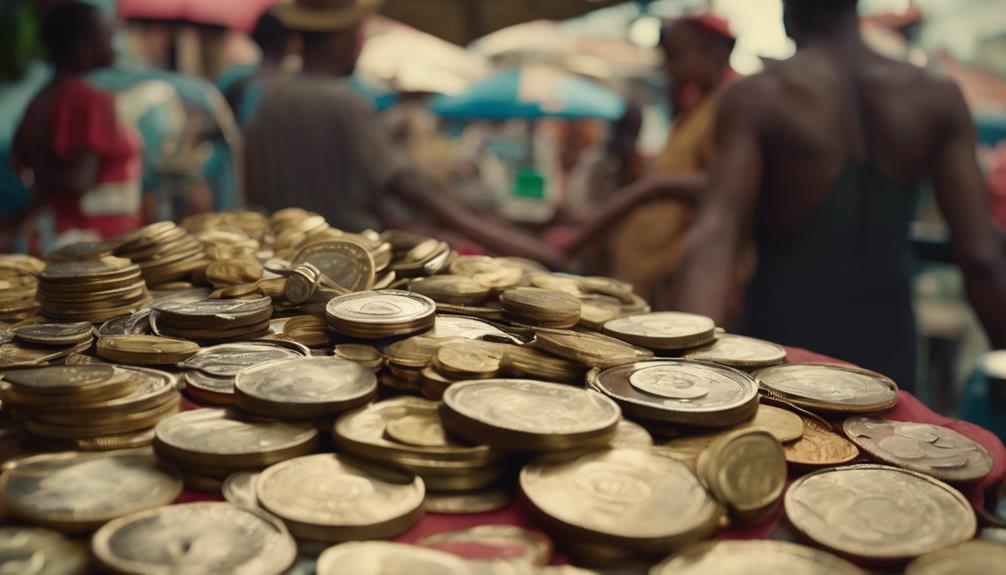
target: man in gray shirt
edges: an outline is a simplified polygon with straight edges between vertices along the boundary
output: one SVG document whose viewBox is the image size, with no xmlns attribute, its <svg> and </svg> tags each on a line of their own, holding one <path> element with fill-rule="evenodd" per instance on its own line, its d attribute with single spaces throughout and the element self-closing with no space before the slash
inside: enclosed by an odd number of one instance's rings
<svg viewBox="0 0 1006 575">
<path fill-rule="evenodd" d="M 273 211 L 293 205 L 322 214 L 334 226 L 354 233 L 367 228 L 404 226 L 436 235 L 445 229 L 479 243 L 494 254 L 529 257 L 559 267 L 563 258 L 558 251 L 506 225 L 475 216 L 418 175 L 407 160 L 396 149 L 370 105 L 352 90 L 346 78 L 352 74 L 363 43 L 362 25 L 367 16 L 378 8 L 382 0 L 300 0 L 278 6 L 275 11 L 287 27 L 301 34 L 303 42 L 303 67 L 301 73 L 273 81 L 266 89 L 246 132 L 246 183 L 249 202 Z M 418 222 L 394 216 L 387 207 L 394 201 L 405 205 L 411 213 L 432 224 L 424 230 Z"/>
</svg>

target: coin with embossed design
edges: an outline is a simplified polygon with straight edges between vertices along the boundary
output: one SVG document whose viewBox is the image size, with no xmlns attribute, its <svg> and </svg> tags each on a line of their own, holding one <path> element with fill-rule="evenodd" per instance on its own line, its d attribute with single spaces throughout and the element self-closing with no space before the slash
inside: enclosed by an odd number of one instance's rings
<svg viewBox="0 0 1006 575">
<path fill-rule="evenodd" d="M 804 434 L 798 441 L 784 446 L 787 462 L 800 467 L 820 467 L 840 465 L 855 460 L 859 455 L 859 449 L 854 444 L 825 426 L 821 421 L 807 417 L 802 419 L 804 424 Z"/>
<path fill-rule="evenodd" d="M 760 541 L 722 541 L 701 543 L 683 550 L 650 570 L 648 575 L 760 575 L 766 573 L 774 573 L 790 575 L 865 575 L 864 571 L 847 561 L 823 551 L 789 542 L 764 540 Z"/>
<path fill-rule="evenodd" d="M 782 494 L 787 476 L 787 466 L 784 452 L 780 443 L 769 432 L 759 429 L 747 429 L 729 433 L 719 438 L 711 444 L 699 459 L 698 470 L 715 497 L 726 506 L 735 517 L 743 521 L 759 520 L 775 506 Z"/>
<path fill-rule="evenodd" d="M 850 413 L 869 413 L 887 410 L 896 404 L 898 387 L 891 379 L 878 373 L 857 368 L 833 365 L 796 363 L 766 368 L 756 372 L 755 377 L 761 385 L 797 405 L 811 409 Z"/>
<path fill-rule="evenodd" d="M 237 406 L 248 411 L 274 417 L 301 419 L 314 419 L 334 415 L 368 402 L 376 395 L 377 379 L 372 370 L 366 368 L 355 362 L 328 357 L 285 359 L 256 365 L 240 371 L 235 378 L 235 393 Z"/>
<path fill-rule="evenodd" d="M 88 322 L 78 322 L 76 323 L 54 323 L 27 325 L 11 329 L 11 333 L 19 339 L 30 344 L 45 345 L 72 345 L 91 340 L 93 333 L 93 326 Z"/>
<path fill-rule="evenodd" d="M 291 261 L 295 267 L 306 263 L 314 265 L 329 282 L 352 291 L 364 291 L 372 288 L 375 277 L 375 263 L 373 257 L 366 247 L 354 241 L 348 240 L 333 240 L 310 244 L 299 251 Z"/>
<path fill-rule="evenodd" d="M 739 368 L 751 368 L 771 366 L 784 362 L 787 356 L 785 348 L 776 344 L 762 340 L 733 334 L 723 334 L 711 345 L 684 354 L 684 358 L 691 359 L 709 361 Z"/>
<path fill-rule="evenodd" d="M 614 319 L 603 324 L 605 333 L 636 345 L 661 350 L 677 350 L 691 348 L 711 342 L 715 337 L 715 322 L 708 317 L 678 312 L 653 312 Z"/>
<path fill-rule="evenodd" d="M 379 339 L 384 337 L 405 335 L 426 330 L 435 324 L 436 304 L 425 296 L 397 290 L 379 290 L 381 291 L 356 293 L 334 298 L 327 303 L 326 312 L 329 323 L 333 330 L 346 335 L 368 339 Z"/>
</svg>

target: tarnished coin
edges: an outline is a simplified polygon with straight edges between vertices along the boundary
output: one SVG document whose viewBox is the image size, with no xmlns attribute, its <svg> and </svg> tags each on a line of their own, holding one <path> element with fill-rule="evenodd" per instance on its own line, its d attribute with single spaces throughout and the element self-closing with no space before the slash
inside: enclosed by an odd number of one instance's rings
<svg viewBox="0 0 1006 575">
<path fill-rule="evenodd" d="M 425 510 L 430 513 L 451 514 L 475 514 L 498 510 L 506 507 L 512 502 L 512 495 L 504 489 L 491 489 L 483 491 L 463 492 L 455 493 L 439 492 L 435 493 L 428 491 L 424 503 Z"/>
<path fill-rule="evenodd" d="M 715 337 L 715 322 L 708 317 L 678 312 L 654 312 L 615 319 L 604 324 L 605 333 L 636 345 L 658 350 L 679 350 L 695 347 L 711 342 Z"/>
<path fill-rule="evenodd" d="M 661 553 L 706 538 L 715 532 L 721 509 L 686 466 L 675 460 L 641 450 L 616 449 L 591 453 L 571 462 L 545 465 L 529 464 L 520 472 L 520 486 L 530 502 L 556 532 L 583 543 L 594 541 L 619 545 L 626 551 Z"/>
<path fill-rule="evenodd" d="M 598 375 L 592 387 L 618 402 L 627 413 L 648 420 L 703 426 L 725 427 L 744 421 L 754 414 L 758 405 L 758 388 L 753 379 L 744 373 L 728 367 L 711 363 L 668 359 L 640 362 L 608 369 Z"/>
<path fill-rule="evenodd" d="M 60 533 L 39 528 L 19 527 L 0 527 L 0 573 L 8 574 L 43 575 L 81 575 L 87 572 L 88 557 L 83 546 L 69 540 Z"/>
<path fill-rule="evenodd" d="M 189 301 L 169 300 L 155 303 L 152 308 L 160 314 L 159 319 L 163 322 L 177 322 L 195 327 L 208 327 L 220 325 L 228 326 L 232 325 L 236 326 L 252 324 L 257 322 L 262 315 L 267 320 L 271 315 L 271 298 L 264 297 L 254 300 L 225 300 L 209 299 L 197 301 Z"/>
<path fill-rule="evenodd" d="M 144 365 L 168 365 L 185 361 L 199 351 L 200 347 L 197 343 L 184 340 L 147 335 L 136 335 L 134 336 L 108 336 L 99 338 L 96 350 L 99 356 L 109 360 L 127 364 Z"/>
<path fill-rule="evenodd" d="M 296 544 L 281 522 L 261 511 L 236 507 L 228 503 L 203 502 L 168 506 L 122 517 L 105 525 L 94 536 L 91 543 L 92 552 L 101 564 L 116 572 L 144 574 L 243 573 L 262 575 L 280 575 L 293 563 L 296 555 Z"/>
<path fill-rule="evenodd" d="M 683 550 L 650 570 L 648 575 L 759 575 L 767 573 L 775 573 L 791 575 L 865 575 L 865 572 L 849 562 L 823 551 L 789 542 L 764 540 L 760 541 L 722 541 L 701 543 Z"/>
<path fill-rule="evenodd" d="M 82 277 L 95 279 L 128 275 L 140 269 L 128 259 L 111 256 L 88 260 L 78 260 L 66 262 L 49 263 L 39 274 L 39 278 L 44 281 L 63 283 L 75 281 Z"/>
<path fill-rule="evenodd" d="M 973 482 L 983 478 L 993 469 L 993 460 L 983 446 L 957 432 L 942 426 L 920 423 L 883 420 L 858 416 L 847 419 L 842 426 L 846 436 L 859 447 L 884 462 L 932 476 L 945 481 L 956 482 Z"/>
<path fill-rule="evenodd" d="M 88 322 L 78 322 L 76 323 L 53 323 L 29 325 L 13 328 L 10 332 L 17 338 L 30 344 L 62 346 L 60 345 L 72 345 L 88 341 L 93 337 L 93 326 Z"/>
<path fill-rule="evenodd" d="M 155 428 L 155 449 L 161 457 L 187 464 L 205 465 L 217 467 L 250 468 L 261 467 L 311 452 L 315 449 L 318 439 L 317 429 L 307 424 L 241 420 L 222 409 L 204 408 L 180 413 L 161 421 Z"/>
<path fill-rule="evenodd" d="M 542 566 L 548 563 L 552 554 L 552 541 L 542 533 L 511 525 L 479 525 L 465 529 L 434 534 L 418 539 L 416 544 L 450 553 L 464 558 L 478 567 L 493 572 L 494 568 L 499 571 L 504 571 L 503 565 L 517 563 L 512 569 L 529 566 Z"/>
<path fill-rule="evenodd" d="M 734 430 L 756 428 L 763 429 L 768 432 L 780 442 L 785 443 L 795 441 L 803 436 L 805 426 L 802 418 L 791 411 L 768 405 L 761 404 L 753 418 L 730 429 Z"/>
<path fill-rule="evenodd" d="M 446 429 L 471 441 L 513 451 L 548 451 L 602 446 L 608 443 L 614 435 L 621 413 L 615 402 L 598 393 L 565 385 L 518 379 L 493 379 L 459 382 L 449 387 L 444 394 L 440 412 Z"/>
<path fill-rule="evenodd" d="M 499 376 L 506 353 L 504 346 L 487 342 L 461 340 L 440 345 L 433 356 L 433 367 L 440 373 L 445 376 L 456 379 L 483 379 Z"/>
<path fill-rule="evenodd" d="M 102 324 L 97 331 L 98 336 L 137 335 L 146 335 L 151 333 L 150 323 L 149 322 L 150 310 L 142 310 L 130 315 L 112 319 Z"/>
<path fill-rule="evenodd" d="M 699 472 L 715 497 L 729 509 L 734 516 L 743 521 L 760 519 L 775 506 L 782 494 L 787 479 L 787 466 L 784 452 L 780 443 L 766 431 L 758 429 L 748 429 L 729 433 L 715 440 L 699 459 Z"/>
<path fill-rule="evenodd" d="M 701 360 L 723 364 L 738 368 L 751 368 L 771 366 L 784 362 L 787 356 L 785 348 L 770 342 L 753 338 L 731 334 L 722 334 L 712 345 L 686 353 L 684 357 L 688 359 Z"/>
<path fill-rule="evenodd" d="M 528 287 L 519 287 L 506 290 L 500 296 L 500 302 L 506 312 L 521 323 L 556 328 L 569 328 L 574 326 L 579 322 L 581 310 L 580 302 L 573 296 L 564 292 Z"/>
<path fill-rule="evenodd" d="M 564 358 L 582 363 L 590 367 L 607 368 L 651 359 L 654 355 L 650 350 L 634 346 L 617 339 L 597 334 L 592 334 L 569 331 L 540 331 L 535 338 L 535 344 L 544 350 Z"/>
<path fill-rule="evenodd" d="M 35 456 L 19 462 L 16 467 L 4 471 L 0 478 L 0 496 L 8 513 L 22 520 L 67 532 L 85 532 L 96 528 L 106 521 L 131 513 L 171 503 L 181 492 L 182 480 L 173 472 L 161 466 L 151 454 L 126 452 L 103 454 L 91 454 L 68 452 Z"/>
<path fill-rule="evenodd" d="M 234 505 L 240 507 L 257 508 L 258 506 L 255 490 L 256 481 L 260 473 L 256 472 L 238 472 L 227 477 L 222 486 L 222 494 L 225 500 Z"/>
<path fill-rule="evenodd" d="M 362 541 L 341 544 L 328 549 L 318 558 L 317 569 L 318 575 L 339 575 L 351 573 L 355 575 L 380 575 L 388 573 L 411 573 L 417 575 L 475 575 L 465 560 L 449 553 L 414 545 L 375 541 Z"/>
<path fill-rule="evenodd" d="M 354 362 L 327 357 L 312 357 L 287 359 L 259 364 L 240 371 L 235 378 L 236 404 L 245 410 L 274 417 L 302 419 L 314 419 L 334 415 L 368 402 L 375 397 L 377 389 L 377 378 L 372 371 Z"/>
<path fill-rule="evenodd" d="M 855 368 L 831 365 L 798 363 L 781 365 L 760 370 L 754 375 L 761 385 L 799 406 L 820 410 L 853 413 L 871 413 L 889 409 L 896 404 L 898 387 L 891 379 L 875 372 Z"/>
<path fill-rule="evenodd" d="M 372 288 L 375 277 L 375 262 L 370 252 L 361 244 L 348 240 L 334 240 L 310 244 L 301 250 L 293 257 L 292 264 L 298 266 L 307 263 L 314 265 L 329 282 L 352 291 L 365 291 Z"/>
<path fill-rule="evenodd" d="M 238 372 L 247 367 L 270 361 L 292 358 L 304 357 L 304 354 L 293 349 L 267 342 L 251 342 L 223 344 L 203 348 L 194 356 L 180 364 L 180 368 L 198 370 L 210 375 L 220 377 L 235 377 Z"/>
<path fill-rule="evenodd" d="M 131 387 L 129 381 L 121 377 L 122 372 L 111 365 L 83 365 L 81 366 L 51 366 L 34 369 L 28 369 L 5 372 L 2 379 L 11 385 L 13 392 L 34 396 L 71 396 L 79 400 L 98 400 L 120 395 Z"/>
<path fill-rule="evenodd" d="M 98 417 L 108 417 L 114 414 L 129 414 L 153 408 L 163 404 L 176 394 L 176 379 L 171 375 L 157 370 L 123 366 L 114 366 L 117 374 L 112 380 L 124 383 L 124 388 L 129 392 L 124 395 L 118 392 L 107 399 L 95 399 L 83 404 L 75 395 L 55 395 L 42 397 L 41 401 L 31 406 L 44 408 L 44 416 L 56 422 L 58 417 L 81 417 L 82 412 Z M 91 366 L 73 366 L 77 367 L 93 367 Z"/>
<path fill-rule="evenodd" d="M 856 465 L 818 471 L 796 480 L 785 494 L 786 514 L 794 528 L 819 545 L 834 551 L 870 561 L 900 562 L 966 541 L 973 537 L 977 527 L 976 515 L 965 497 L 953 488 L 937 480 L 915 472 L 879 465 Z"/>
<path fill-rule="evenodd" d="M 425 296 L 397 290 L 380 290 L 382 291 L 357 293 L 334 298 L 326 305 L 326 314 L 332 328 L 339 333 L 355 337 L 374 339 L 397 335 L 405 335 L 426 330 L 433 326 L 435 320 L 436 306 L 434 302 Z"/>
<path fill-rule="evenodd" d="M 421 515 L 425 491 L 423 480 L 408 474 L 366 467 L 333 454 L 317 454 L 293 459 L 274 465 L 263 472 L 256 482 L 256 494 L 261 506 L 285 521 L 295 536 L 316 541 L 342 541 L 350 539 L 377 539 L 397 536 L 415 524 Z"/>
<path fill-rule="evenodd" d="M 986 575 L 1006 572 L 1006 545 L 984 541 L 974 540 L 924 555 L 911 562 L 905 569 L 905 575 Z"/>
<path fill-rule="evenodd" d="M 851 462 L 859 456 L 859 450 L 855 445 L 840 435 L 825 427 L 815 419 L 803 418 L 804 428 L 804 434 L 799 440 L 792 444 L 784 446 L 787 462 L 794 465 L 804 467 L 828 467 Z"/>
<path fill-rule="evenodd" d="M 252 283 L 262 279 L 263 268 L 257 261 L 249 259 L 235 259 L 237 260 L 217 261 L 210 263 L 206 270 L 206 275 L 209 282 L 216 288 Z"/>
<path fill-rule="evenodd" d="M 311 264 L 302 264 L 294 269 L 292 274 L 287 278 L 284 287 L 283 293 L 287 300 L 294 304 L 301 304 L 311 299 L 317 291 L 322 277 L 320 270 Z"/>
</svg>

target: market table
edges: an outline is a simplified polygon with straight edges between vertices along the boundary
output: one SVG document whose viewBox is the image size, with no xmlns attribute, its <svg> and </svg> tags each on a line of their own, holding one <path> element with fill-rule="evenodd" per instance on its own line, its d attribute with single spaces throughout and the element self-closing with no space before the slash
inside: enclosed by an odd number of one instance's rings
<svg viewBox="0 0 1006 575">
<path fill-rule="evenodd" d="M 945 418 L 937 414 L 908 392 L 900 391 L 896 407 L 882 416 L 886 419 L 934 424 L 946 427 L 962 434 L 981 444 L 990 454 L 994 463 L 992 471 L 980 482 L 967 486 L 958 486 L 976 508 L 984 508 L 986 493 L 1002 484 L 1006 475 L 1006 448 L 997 436 L 980 426 L 963 421 Z M 428 513 L 411 529 L 395 540 L 400 542 L 411 543 L 434 534 L 464 529 L 480 525 L 510 525 L 533 529 L 539 529 L 518 496 L 509 506 L 496 511 L 475 514 L 455 515 Z M 717 539 L 763 539 L 776 529 L 783 517 L 782 505 L 767 520 L 751 525 L 729 527 L 718 532 Z M 827 363 L 841 365 L 850 364 L 799 348 L 788 348 L 788 361 L 793 363 L 804 362 Z M 186 490 L 180 498 L 179 502 L 223 500 L 220 495 L 194 492 Z M 185 407 L 191 409 L 199 406 L 187 401 Z M 560 563 L 564 557 L 560 554 L 555 557 Z M 798 475 L 791 472 L 790 481 Z"/>
</svg>

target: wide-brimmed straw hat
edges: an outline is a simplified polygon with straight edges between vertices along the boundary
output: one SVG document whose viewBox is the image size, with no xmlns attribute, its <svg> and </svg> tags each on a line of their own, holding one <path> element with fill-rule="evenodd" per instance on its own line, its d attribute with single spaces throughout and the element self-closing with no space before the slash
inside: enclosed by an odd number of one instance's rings
<svg viewBox="0 0 1006 575">
<path fill-rule="evenodd" d="M 351 27 L 358 23 L 381 7 L 383 0 L 295 0 L 275 6 L 274 12 L 284 25 L 293 30 L 322 32 L 342 29 Z"/>
</svg>

